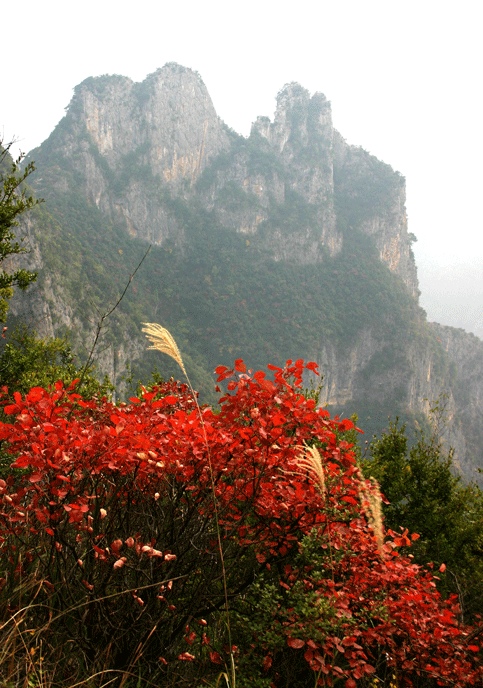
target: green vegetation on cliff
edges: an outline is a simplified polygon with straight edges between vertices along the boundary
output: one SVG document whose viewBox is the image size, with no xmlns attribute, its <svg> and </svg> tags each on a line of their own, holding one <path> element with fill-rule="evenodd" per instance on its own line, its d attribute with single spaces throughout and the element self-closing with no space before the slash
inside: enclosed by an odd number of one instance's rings
<svg viewBox="0 0 483 688">
<path fill-rule="evenodd" d="M 9 151 L 11 144 L 4 147 L 0 138 L 0 284 L 0 323 L 5 321 L 8 310 L 8 303 L 13 294 L 13 286 L 24 290 L 35 280 L 36 274 L 20 268 L 6 269 L 5 261 L 10 257 L 26 252 L 25 248 L 16 240 L 14 228 L 18 226 L 18 219 L 21 214 L 31 209 L 40 202 L 32 197 L 25 185 L 25 181 L 33 171 L 34 167 L 32 163 L 28 164 L 22 172 L 20 168 L 21 157 L 17 161 L 12 161 Z"/>
</svg>

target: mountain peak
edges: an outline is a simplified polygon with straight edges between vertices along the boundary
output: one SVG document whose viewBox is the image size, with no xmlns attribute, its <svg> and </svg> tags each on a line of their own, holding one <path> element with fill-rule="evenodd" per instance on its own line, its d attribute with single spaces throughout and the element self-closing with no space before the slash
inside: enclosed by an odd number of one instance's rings
<svg viewBox="0 0 483 688">
<path fill-rule="evenodd" d="M 229 144 L 225 127 L 217 115 L 207 90 L 201 78 L 195 71 L 174 63 L 168 63 L 138 83 L 120 75 L 106 75 L 88 78 L 76 87 L 65 118 L 51 136 L 50 144 L 61 153 L 76 157 L 87 185 L 95 167 L 103 176 L 117 173 L 125 166 L 149 168 L 151 175 L 169 184 L 193 183 L 212 158 Z M 95 202 L 99 207 L 106 184 L 98 175 L 95 184 Z"/>
</svg>

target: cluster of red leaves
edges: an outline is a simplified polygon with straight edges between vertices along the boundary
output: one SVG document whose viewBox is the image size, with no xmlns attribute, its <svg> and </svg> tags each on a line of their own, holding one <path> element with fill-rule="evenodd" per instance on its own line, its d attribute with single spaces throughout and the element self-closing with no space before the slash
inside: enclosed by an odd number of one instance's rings
<svg viewBox="0 0 483 688">
<path fill-rule="evenodd" d="M 34 387 L 24 398 L 15 393 L 13 404 L 5 402 L 4 411 L 16 421 L 0 425 L 0 437 L 14 458 L 12 472 L 0 482 L 0 547 L 4 550 L 27 536 L 48 535 L 57 548 L 63 547 L 59 532 L 70 528 L 77 540 L 91 537 L 90 546 L 98 566 L 129 567 L 132 556 L 154 559 L 171 568 L 169 578 L 176 579 L 177 553 L 152 537 L 144 539 L 140 531 L 107 538 L 101 526 L 113 504 L 127 507 L 135 500 L 165 500 L 179 484 L 202 519 L 212 520 L 215 502 L 224 540 L 252 553 L 260 571 L 277 568 L 280 586 L 288 593 L 299 586 L 321 607 L 321 616 L 300 617 L 291 607 L 273 609 L 273 624 L 286 639 L 286 652 L 302 653 L 310 668 L 321 676 L 320 683 L 342 679 L 349 688 L 365 676 L 388 669 L 411 686 L 421 677 L 440 685 L 475 686 L 483 676 L 477 657 L 479 647 L 466 641 L 472 630 L 459 625 L 455 600 L 441 601 L 432 576 L 398 553 L 398 546 L 410 543 L 407 534 L 387 536 L 381 552 L 361 501 L 361 494 L 374 488 L 362 476 L 345 433 L 353 428 L 351 421 L 334 419 L 299 392 L 305 367 L 314 370 L 315 365 L 288 361 L 284 369 L 271 366 L 273 380 L 262 372 L 250 373 L 239 359 L 233 369 L 217 367 L 218 382 L 229 380 L 218 413 L 206 406 L 199 411 L 186 386 L 168 382 L 119 407 L 107 401 L 87 401 L 58 383 L 52 391 Z M 298 458 L 303 444 L 317 446 L 323 460 L 324 490 L 299 469 Z M 325 576 L 309 561 L 296 565 L 302 540 L 315 535 L 320 544 L 318 557 L 327 560 Z M 204 632 L 200 644 L 208 647 L 213 663 L 221 661 Z M 272 664 L 272 651 L 267 645 L 264 667 L 268 672 Z M 194 651 L 181 653 L 177 659 L 196 661 Z M 191 646 L 197 634 L 189 628 L 184 639 Z M 135 602 L 143 606 L 142 595 L 134 593 Z M 163 600 L 164 584 L 157 598 Z"/>
</svg>

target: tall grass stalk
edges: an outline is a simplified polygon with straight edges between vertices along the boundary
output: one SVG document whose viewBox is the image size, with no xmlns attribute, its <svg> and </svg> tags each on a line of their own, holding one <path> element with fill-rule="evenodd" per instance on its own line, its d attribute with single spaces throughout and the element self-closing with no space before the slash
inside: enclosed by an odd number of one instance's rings
<svg viewBox="0 0 483 688">
<path fill-rule="evenodd" d="M 361 481 L 359 487 L 359 497 L 364 511 L 370 526 L 373 531 L 376 541 L 379 553 L 383 557 L 384 534 L 382 508 L 382 499 L 379 484 L 374 478 L 370 477 L 370 487 L 364 479 L 361 471 Z"/>
<path fill-rule="evenodd" d="M 375 537 L 379 553 L 383 557 L 384 534 L 382 508 L 382 498 L 378 482 L 374 478 L 370 478 L 370 485 L 365 479 L 361 471 L 359 471 L 359 498 L 366 517 Z M 296 458 L 296 465 L 299 470 L 290 473 L 294 475 L 305 475 L 308 473 L 313 479 L 324 500 L 326 496 L 326 486 L 325 473 L 321 455 L 316 447 L 304 444 L 301 448 Z"/>
<path fill-rule="evenodd" d="M 84 607 L 132 592 L 136 592 L 159 586 L 159 582 L 117 592 L 80 603 L 56 614 L 50 614 L 48 621 L 41 627 L 34 629 L 29 627 L 28 618 L 44 606 L 35 601 L 37 592 L 42 586 L 42 581 L 33 575 L 30 581 L 22 580 L 22 590 L 25 596 L 30 598 L 30 603 L 19 609 L 0 626 L 0 688 L 51 688 L 59 685 L 55 675 L 55 667 L 61 665 L 64 658 L 64 647 L 52 648 L 44 647 L 42 639 L 46 637 L 51 626 L 65 616 Z M 135 665 L 141 660 L 144 648 L 156 630 L 156 624 L 146 638 L 136 649 L 136 653 L 128 668 L 121 670 L 104 668 L 82 679 L 77 675 L 77 680 L 73 677 L 74 683 L 69 683 L 69 688 L 92 687 L 94 679 L 101 678 L 101 682 L 95 684 L 97 688 L 105 688 L 115 682 L 122 688 L 132 679 L 139 679 L 138 675 L 134 673 Z M 159 688 L 159 683 L 150 681 L 144 677 L 142 686 Z M 166 579 L 164 583 L 185 578 L 180 577 Z"/>
<path fill-rule="evenodd" d="M 312 478 L 325 503 L 327 492 L 325 472 L 321 455 L 317 447 L 305 444 L 299 447 L 299 451 L 295 459 L 296 465 L 299 470 L 288 472 L 289 474 L 302 476 L 306 477 L 308 475 Z M 332 579 L 334 582 L 334 571 L 332 545 L 330 526 L 327 530 L 328 545 Z"/>
<path fill-rule="evenodd" d="M 227 577 L 222 545 L 221 531 L 219 523 L 219 512 L 211 454 L 202 412 L 190 379 L 185 368 L 179 348 L 169 330 L 156 323 L 144 323 L 142 330 L 151 344 L 149 349 L 156 350 L 169 356 L 178 364 L 186 379 L 197 408 L 203 433 L 203 437 L 207 453 L 211 490 L 212 494 L 217 542 L 221 568 L 224 594 L 224 601 L 229 648 L 230 662 L 229 679 L 226 673 L 221 674 L 227 682 L 228 688 L 236 688 L 236 677 L 234 656 L 232 646 L 229 603 L 228 598 Z"/>
</svg>

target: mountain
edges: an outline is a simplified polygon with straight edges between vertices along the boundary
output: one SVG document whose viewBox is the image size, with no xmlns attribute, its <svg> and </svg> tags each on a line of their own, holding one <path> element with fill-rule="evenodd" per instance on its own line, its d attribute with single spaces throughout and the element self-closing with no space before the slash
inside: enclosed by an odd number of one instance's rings
<svg viewBox="0 0 483 688">
<path fill-rule="evenodd" d="M 259 117 L 247 139 L 233 132 L 219 119 L 199 74 L 171 62 L 138 84 L 123 76 L 88 78 L 77 87 L 67 113 L 48 139 L 28 156 L 36 161 L 35 191 L 46 202 L 22 227 L 32 247 L 27 264 L 40 272 L 38 282 L 27 295 L 17 295 L 11 307 L 14 319 L 26 320 L 44 335 L 67 333 L 82 356 L 89 351 L 102 315 L 115 303 L 151 243 L 152 247 L 119 307 L 107 319 L 95 357 L 101 370 L 107 372 L 122 391 L 157 366 L 163 375 L 180 374 L 170 362 L 145 351 L 140 322 L 157 321 L 169 328 L 181 348 L 188 371 L 205 400 L 214 400 L 212 369 L 242 356 L 250 367 L 283 364 L 288 357 L 318 361 L 324 377 L 320 400 L 341 414 L 357 413 L 368 438 L 383 429 L 389 416 L 425 425 L 433 402 L 446 420 L 443 433 L 455 450 L 455 463 L 468 478 L 478 477 L 474 467 L 483 465 L 481 419 L 483 403 L 483 341 L 463 331 L 428 323 L 419 303 L 417 272 L 411 245 L 415 238 L 407 229 L 404 177 L 362 149 L 348 145 L 332 124 L 330 102 L 320 93 L 312 95 L 297 83 L 288 84 L 278 93 L 275 120 Z"/>
</svg>

